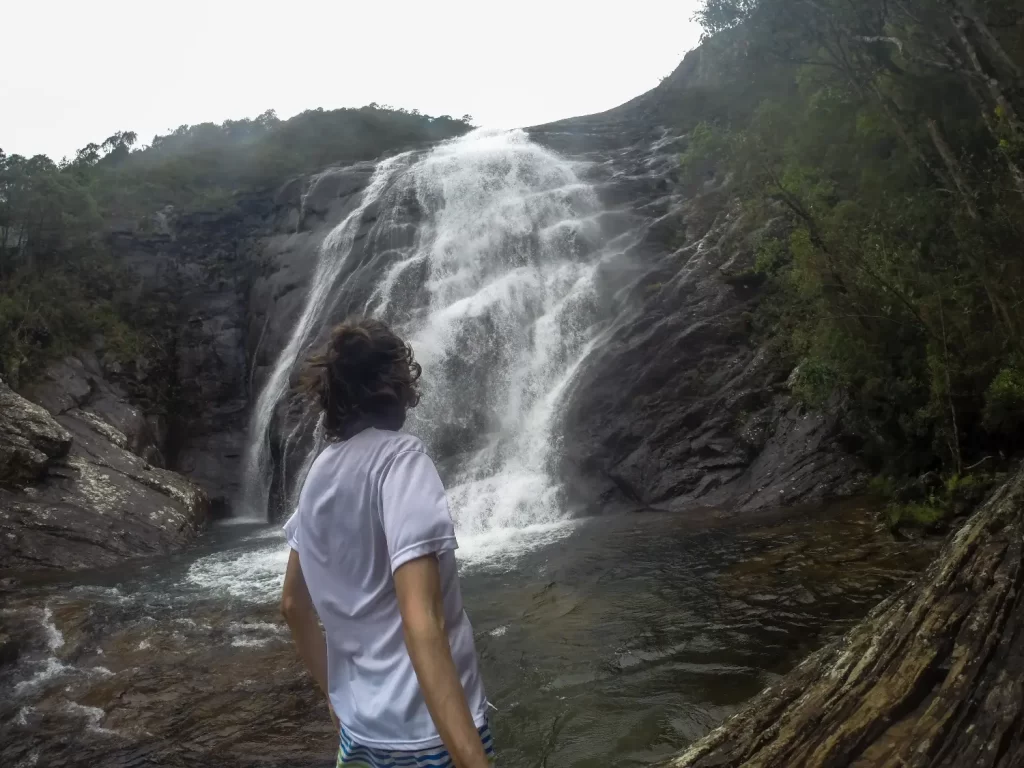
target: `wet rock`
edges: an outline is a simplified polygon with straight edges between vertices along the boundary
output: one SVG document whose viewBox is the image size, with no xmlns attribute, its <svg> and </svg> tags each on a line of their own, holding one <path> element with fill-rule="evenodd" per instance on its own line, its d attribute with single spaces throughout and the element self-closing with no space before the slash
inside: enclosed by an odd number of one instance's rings
<svg viewBox="0 0 1024 768">
<path fill-rule="evenodd" d="M 149 552 L 166 552 L 188 543 L 205 524 L 208 504 L 205 494 L 183 477 L 153 466 L 129 449 L 129 437 L 88 408 L 87 399 L 61 399 L 53 389 L 48 401 L 52 407 L 71 406 L 52 415 L 4 387 L 0 391 L 0 444 L 3 448 L 5 487 L 0 487 L 0 570 L 55 567 L 70 568 L 96 567 Z M 64 393 L 84 391 L 72 384 L 59 390 Z M 116 413 L 134 413 L 129 405 L 123 403 Z"/>
<path fill-rule="evenodd" d="M 82 350 L 50 365 L 39 380 L 29 385 L 23 393 L 29 399 L 41 405 L 55 417 L 73 413 L 77 419 L 90 425 L 110 441 L 158 466 L 163 466 L 164 443 L 141 407 L 132 403 L 125 389 L 115 378 L 119 375 L 101 362 L 102 340 L 98 338 L 91 349 Z"/>
<path fill-rule="evenodd" d="M 306 189 L 301 198 L 301 208 L 299 216 L 299 230 L 310 226 L 310 217 L 324 218 L 335 207 L 343 204 L 344 200 L 365 187 L 375 166 L 371 163 L 362 163 L 350 167 L 329 169 L 312 177 L 306 184 Z"/>
<path fill-rule="evenodd" d="M 216 508 L 226 512 L 237 498 L 250 394 L 247 353 L 259 345 L 263 329 L 258 327 L 250 334 L 248 293 L 264 262 L 261 238 L 271 227 L 284 222 L 299 203 L 300 183 L 286 184 L 275 197 L 272 191 L 260 191 L 220 210 L 173 216 L 167 223 L 167 234 L 157 236 L 134 233 L 114 233 L 110 245 L 121 261 L 137 275 L 149 302 L 166 307 L 166 359 L 162 361 L 163 375 L 174 383 L 174 398 L 146 416 L 163 438 L 166 467 L 185 473 L 205 491 Z"/>
<path fill-rule="evenodd" d="M 71 444 L 71 435 L 55 421 L 45 409 L 21 397 L 0 381 L 0 486 L 21 486 L 35 481 L 44 476 L 51 462 L 67 453 Z"/>
<path fill-rule="evenodd" d="M 664 86 L 610 112 L 531 129 L 537 141 L 592 154 L 591 178 L 606 203 L 647 224 L 640 227 L 630 251 L 634 271 L 618 275 L 615 302 L 619 315 L 607 339 L 582 365 L 567 396 L 562 427 L 562 468 L 571 495 L 582 507 L 593 508 L 616 506 L 672 509 L 705 506 L 750 510 L 842 494 L 855 487 L 861 475 L 857 462 L 844 449 L 838 406 L 816 414 L 799 408 L 784 387 L 789 373 L 767 348 L 758 347 L 751 338 L 750 319 L 760 299 L 757 280 L 741 277 L 752 273 L 755 245 L 764 232 L 753 227 L 713 173 L 701 190 L 685 189 L 678 178 L 678 144 L 667 129 L 657 127 L 673 90 L 712 78 L 699 54 L 691 54 Z M 598 135 L 606 145 L 619 141 L 615 151 L 591 143 Z"/>
<path fill-rule="evenodd" d="M 20 655 L 20 643 L 12 636 L 0 630 L 0 668 L 15 663 Z"/>
</svg>

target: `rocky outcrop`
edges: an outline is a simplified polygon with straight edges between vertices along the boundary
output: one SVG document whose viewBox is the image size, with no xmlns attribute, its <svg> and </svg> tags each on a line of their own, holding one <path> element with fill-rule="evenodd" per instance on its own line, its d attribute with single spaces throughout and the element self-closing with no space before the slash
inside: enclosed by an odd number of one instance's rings
<svg viewBox="0 0 1024 768">
<path fill-rule="evenodd" d="M 1024 659 L 1020 651 L 1024 630 L 1024 546 L 1024 473 L 1021 469 L 950 540 L 924 577 L 915 585 L 880 604 L 868 618 L 843 638 L 812 655 L 780 682 L 763 691 L 746 708 L 672 762 L 669 768 L 788 768 L 792 766 L 913 766 L 917 768 L 976 766 L 1007 768 L 1024 764 Z"/>
<path fill-rule="evenodd" d="M 691 56 L 661 89 L 609 113 L 531 129 L 532 138 L 580 161 L 580 174 L 596 188 L 605 209 L 597 217 L 608 254 L 599 278 L 599 316 L 615 318 L 578 372 L 564 399 L 559 471 L 578 507 L 591 511 L 616 507 L 682 509 L 700 505 L 745 510 L 817 499 L 850 491 L 862 476 L 835 408 L 824 414 L 804 411 L 788 394 L 790 369 L 752 339 L 751 316 L 761 298 L 757 281 L 749 277 L 760 232 L 755 231 L 732 202 L 727 180 L 710 174 L 704 185 L 689 189 L 678 176 L 679 156 L 687 141 L 657 123 L 671 124 L 672 116 L 663 105 L 674 101 L 678 89 L 714 81 L 707 64 Z M 264 267 L 250 285 L 247 332 L 253 394 L 258 393 L 299 318 L 322 241 L 357 205 L 373 169 L 369 163 L 293 181 L 278 192 L 260 244 Z M 320 312 L 320 327 L 363 308 L 390 255 L 412 242 L 422 211 L 390 201 L 385 241 L 366 244 L 378 216 L 373 206 L 363 214 L 352 251 L 337 268 L 336 292 L 346 303 Z M 278 414 L 272 439 L 275 461 L 293 478 L 305 452 L 308 429 L 293 411 Z M 451 442 L 465 452 L 479 435 L 461 434 Z M 436 446 L 443 464 L 447 447 Z"/>
<path fill-rule="evenodd" d="M 89 422 L 117 446 L 128 450 L 157 467 L 165 467 L 164 451 L 167 431 L 165 417 L 158 415 L 147 415 L 140 406 L 130 402 L 131 398 L 122 386 L 113 380 L 123 366 L 120 362 L 104 366 L 103 339 L 97 339 L 92 349 L 80 351 L 50 365 L 40 379 L 28 386 L 22 394 L 35 403 L 46 413 L 59 417 L 69 415 Z M 151 374 L 136 369 L 132 378 L 137 382 Z"/>
<path fill-rule="evenodd" d="M 328 169 L 316 175 L 296 179 L 280 189 L 274 197 L 274 211 L 267 223 L 267 232 L 260 244 L 264 267 L 251 283 L 248 299 L 248 334 L 254 396 L 260 391 L 281 351 L 285 348 L 302 311 L 310 282 L 316 269 L 320 247 L 329 234 L 357 205 L 374 169 L 374 163 L 360 163 L 349 167 Z M 356 260 L 347 268 L 339 269 L 339 283 L 351 276 Z M 365 230 L 356 237 L 366 238 Z"/>
<path fill-rule="evenodd" d="M 205 494 L 185 478 L 154 465 L 144 456 L 158 457 L 149 423 L 137 409 L 117 397 L 118 389 L 99 375 L 95 358 L 72 358 L 52 368 L 49 377 L 37 386 L 44 408 L 27 400 L 0 383 L 0 569 L 98 567 L 141 554 L 170 551 L 188 543 L 205 524 L 208 504 Z"/>
<path fill-rule="evenodd" d="M 43 478 L 51 461 L 66 455 L 71 445 L 71 435 L 56 423 L 45 409 L 20 397 L 0 381 L 0 485 L 21 486 Z"/>
</svg>

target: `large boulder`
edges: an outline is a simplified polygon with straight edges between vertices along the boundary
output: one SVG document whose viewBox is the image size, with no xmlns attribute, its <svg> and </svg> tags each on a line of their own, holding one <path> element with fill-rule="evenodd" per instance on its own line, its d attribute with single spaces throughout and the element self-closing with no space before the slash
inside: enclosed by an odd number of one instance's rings
<svg viewBox="0 0 1024 768">
<path fill-rule="evenodd" d="M 21 397 L 0 380 L 0 485 L 17 487 L 36 481 L 45 474 L 48 466 L 53 460 L 66 455 L 71 445 L 71 435 L 55 421 L 45 409 Z"/>
<path fill-rule="evenodd" d="M 94 417 L 115 431 L 107 435 L 110 439 L 156 466 L 165 467 L 164 454 L 165 432 L 160 419 L 149 415 L 139 406 L 131 402 L 129 395 L 121 385 L 115 381 L 113 372 L 106 369 L 102 362 L 102 340 L 98 339 L 94 349 L 82 350 L 50 365 L 40 378 L 29 386 L 22 394 L 57 417 L 80 410 Z M 121 368 L 120 363 L 111 363 L 111 367 Z M 136 376 L 144 375 L 137 371 Z"/>
<path fill-rule="evenodd" d="M 0 570 L 36 568 L 80 568 L 104 566 L 132 556 L 173 551 L 188 543 L 205 524 L 208 507 L 207 496 L 187 479 L 156 466 L 130 450 L 129 436 L 92 410 L 88 397 L 52 400 L 53 414 L 0 384 Z M 113 411 L 124 414 L 132 410 L 129 404 L 123 403 Z M 65 381 L 70 391 L 76 391 L 75 376 Z M 102 389 L 93 383 L 92 392 Z"/>
</svg>

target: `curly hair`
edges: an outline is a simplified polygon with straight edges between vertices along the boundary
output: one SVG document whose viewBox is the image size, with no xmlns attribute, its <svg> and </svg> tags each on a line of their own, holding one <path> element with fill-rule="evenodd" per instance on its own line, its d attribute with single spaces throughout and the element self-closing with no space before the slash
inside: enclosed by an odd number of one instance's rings
<svg viewBox="0 0 1024 768">
<path fill-rule="evenodd" d="M 399 337 L 382 321 L 371 319 L 352 319 L 334 327 L 324 347 L 307 360 L 299 380 L 299 390 L 323 415 L 323 427 L 327 439 L 333 441 L 346 440 L 367 427 L 397 430 L 403 426 L 407 410 L 419 403 L 418 383 L 422 368 L 415 361 L 411 346 Z"/>
</svg>

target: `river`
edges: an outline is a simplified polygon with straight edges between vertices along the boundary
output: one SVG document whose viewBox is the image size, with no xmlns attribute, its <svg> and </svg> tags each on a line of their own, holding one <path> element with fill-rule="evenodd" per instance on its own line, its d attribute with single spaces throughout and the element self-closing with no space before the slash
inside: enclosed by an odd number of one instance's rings
<svg viewBox="0 0 1024 768">
<path fill-rule="evenodd" d="M 847 502 L 738 521 L 709 514 L 685 515 L 656 513 L 595 517 L 538 526 L 500 537 L 466 536 L 459 557 L 466 604 L 475 628 L 503 768 L 585 768 L 652 765 L 699 737 L 830 637 L 842 631 L 921 568 L 932 553 L 919 543 L 896 542 L 879 528 L 865 503 Z M 334 739 L 322 699 L 301 671 L 276 607 L 287 548 L 276 525 L 240 523 L 216 526 L 189 552 L 105 570 L 5 585 L 0 630 L 24 639 L 20 661 L 0 668 L 0 766 L 333 766 Z"/>
</svg>

